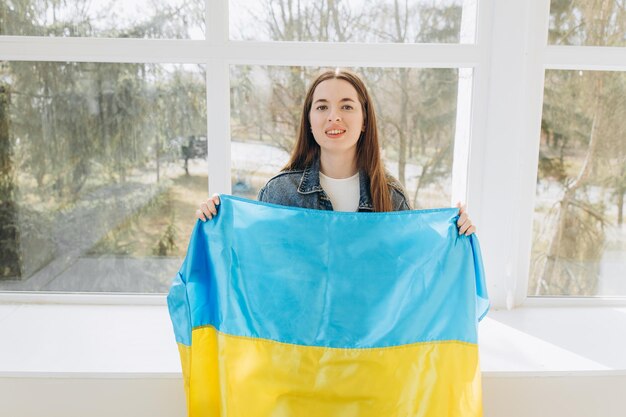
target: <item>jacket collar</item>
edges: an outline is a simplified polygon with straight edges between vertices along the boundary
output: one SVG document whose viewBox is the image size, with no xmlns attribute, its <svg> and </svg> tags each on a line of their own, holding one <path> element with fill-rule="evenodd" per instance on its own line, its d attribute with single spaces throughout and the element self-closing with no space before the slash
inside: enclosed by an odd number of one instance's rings
<svg viewBox="0 0 626 417">
<path fill-rule="evenodd" d="M 310 166 L 306 167 L 302 175 L 298 189 L 299 194 L 310 194 L 315 192 L 319 192 L 323 191 L 323 190 L 320 184 L 319 174 L 320 166 L 319 158 L 315 158 Z"/>
<path fill-rule="evenodd" d="M 317 192 L 324 192 L 320 184 L 319 174 L 320 170 L 320 162 L 319 158 L 315 158 L 312 164 L 304 169 L 297 192 L 303 194 L 309 194 Z M 359 175 L 360 197 L 358 211 L 373 211 L 373 205 L 371 199 L 369 178 L 366 172 L 360 168 Z"/>
</svg>

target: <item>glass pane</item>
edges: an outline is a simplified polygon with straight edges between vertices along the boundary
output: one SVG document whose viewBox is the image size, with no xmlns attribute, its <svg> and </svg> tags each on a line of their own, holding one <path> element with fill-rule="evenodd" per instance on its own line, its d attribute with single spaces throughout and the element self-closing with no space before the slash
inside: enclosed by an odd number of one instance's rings
<svg viewBox="0 0 626 417">
<path fill-rule="evenodd" d="M 140 38 L 172 38 L 205 39 L 205 0 L 137 0 L 133 1 L 113 0 L 75 0 L 69 1 L 47 0 L 3 0 L 0 4 L 0 35 L 79 37 Z"/>
<path fill-rule="evenodd" d="M 279 41 L 353 42 L 416 43 L 473 43 L 475 34 L 476 2 L 464 0 L 415 0 L 398 2 L 390 0 L 341 0 L 325 2 L 306 0 L 295 2 L 288 0 L 272 0 L 260 1 L 230 0 L 230 38 L 234 40 Z"/>
<path fill-rule="evenodd" d="M 370 68 L 353 68 L 362 77 L 373 99 L 384 160 L 388 170 L 404 184 L 414 208 L 448 207 L 451 196 L 451 176 L 457 100 L 458 69 Z M 307 67 L 231 66 L 231 120 L 233 193 L 256 199 L 259 189 L 284 166 L 294 145 L 299 125 L 306 89 L 320 68 Z"/>
<path fill-rule="evenodd" d="M 198 65 L 13 62 L 0 62 L 0 216 L 3 226 L 0 230 L 0 290 L 131 292 L 166 292 L 182 261 L 193 224 L 196 205 L 207 195 L 205 69 Z"/>
<path fill-rule="evenodd" d="M 616 72 L 549 70 L 546 74 L 534 221 L 529 295 L 614 296 L 626 296 L 626 226 L 623 221 L 624 197 L 626 190 L 626 99 L 626 72 Z"/>
<path fill-rule="evenodd" d="M 626 2 L 622 0 L 551 0 L 549 31 L 549 44 L 558 45 L 612 46 L 626 46 Z"/>
</svg>

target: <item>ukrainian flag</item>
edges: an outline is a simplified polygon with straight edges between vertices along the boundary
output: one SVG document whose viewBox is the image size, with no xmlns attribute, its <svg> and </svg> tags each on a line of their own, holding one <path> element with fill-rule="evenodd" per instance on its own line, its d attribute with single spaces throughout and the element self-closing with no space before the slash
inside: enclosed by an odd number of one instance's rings
<svg viewBox="0 0 626 417">
<path fill-rule="evenodd" d="M 192 234 L 186 258 L 168 294 L 168 304 L 179 348 L 189 416 L 263 417 L 267 416 L 324 417 L 453 416 L 466 417 L 482 415 L 481 383 L 477 342 L 477 323 L 489 310 L 479 244 L 475 235 L 457 235 L 458 207 L 385 213 L 348 213 L 285 207 L 222 194 L 218 215 L 206 223 L 198 221 Z"/>
</svg>

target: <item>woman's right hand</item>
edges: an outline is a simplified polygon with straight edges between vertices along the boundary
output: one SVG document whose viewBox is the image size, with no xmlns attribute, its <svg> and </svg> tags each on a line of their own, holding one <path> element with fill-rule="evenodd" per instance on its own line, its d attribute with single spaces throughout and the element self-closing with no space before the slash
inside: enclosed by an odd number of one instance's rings
<svg viewBox="0 0 626 417">
<path fill-rule="evenodd" d="M 211 220 L 217 213 L 217 207 L 220 203 L 219 194 L 213 194 L 213 196 L 209 198 L 204 202 L 200 203 L 200 208 L 196 212 L 196 217 L 204 222 L 208 219 Z"/>
</svg>

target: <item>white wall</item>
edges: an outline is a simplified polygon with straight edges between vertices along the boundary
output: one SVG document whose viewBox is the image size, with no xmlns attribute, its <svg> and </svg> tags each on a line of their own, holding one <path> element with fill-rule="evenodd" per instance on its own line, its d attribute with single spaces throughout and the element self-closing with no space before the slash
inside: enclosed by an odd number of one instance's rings
<svg viewBox="0 0 626 417">
<path fill-rule="evenodd" d="M 76 378 L 0 378 L 0 415 L 10 417 L 180 417 L 185 415 L 185 401 L 182 380 L 177 378 Z M 604 376 L 577 376 L 483 377 L 484 417 L 623 417 L 626 409 L 626 375 Z"/>
</svg>

